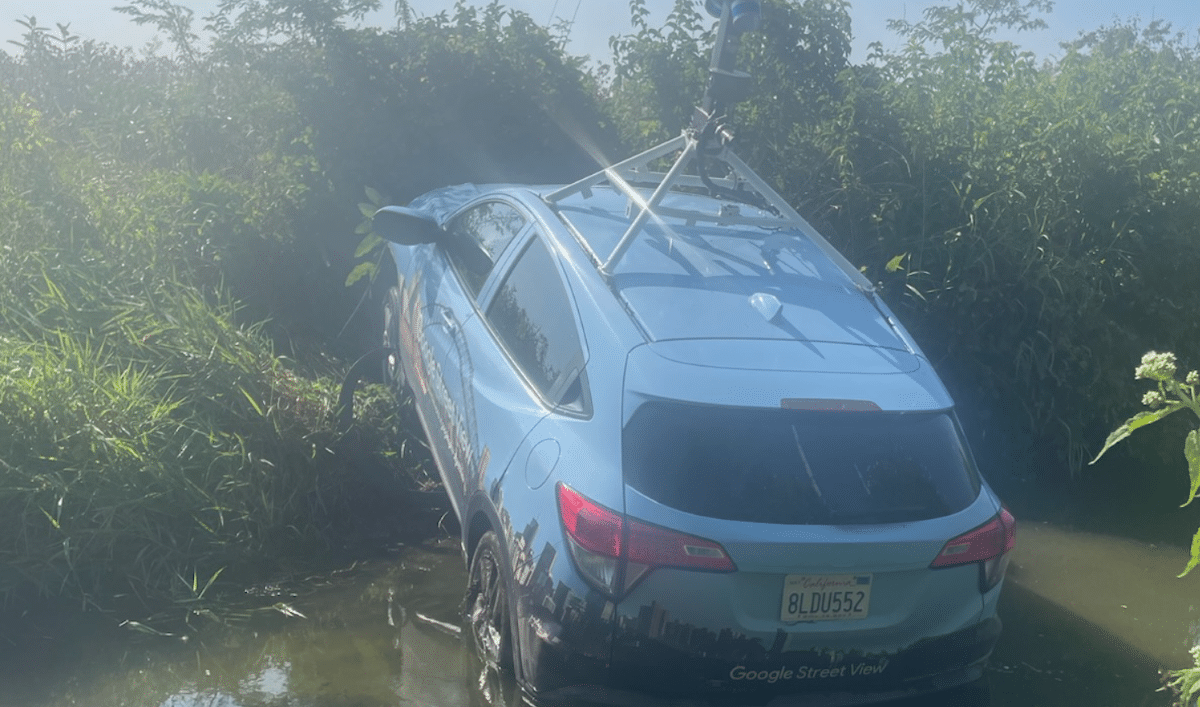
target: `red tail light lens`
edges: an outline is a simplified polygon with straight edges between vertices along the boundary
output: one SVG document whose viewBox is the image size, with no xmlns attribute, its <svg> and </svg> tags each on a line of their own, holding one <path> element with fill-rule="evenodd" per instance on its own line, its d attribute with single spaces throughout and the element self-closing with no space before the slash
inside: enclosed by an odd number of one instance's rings
<svg viewBox="0 0 1200 707">
<path fill-rule="evenodd" d="M 990 521 L 979 527 L 949 541 L 931 564 L 931 568 L 941 568 L 973 563 L 980 563 L 980 582 L 982 591 L 987 591 L 996 585 L 1003 577 L 1007 562 L 1007 553 L 1015 547 L 1015 517 L 1003 506 L 1000 512 Z"/>
<path fill-rule="evenodd" d="M 657 567 L 668 567 L 717 572 L 732 572 L 737 568 L 719 543 L 642 522 L 617 513 L 593 502 L 560 482 L 557 489 L 561 520 L 569 538 L 571 553 L 582 573 L 599 588 L 615 597 L 627 593 L 647 573 Z"/>
<path fill-rule="evenodd" d="M 724 572 L 735 571 L 735 566 L 719 543 L 644 523 L 634 519 L 627 519 L 628 535 L 628 561 L 654 567 L 673 567 Z"/>
<path fill-rule="evenodd" d="M 586 550 L 609 557 L 619 557 L 622 553 L 623 516 L 593 502 L 564 485 L 560 483 L 558 487 L 558 497 L 562 521 L 566 530 L 573 540 Z"/>
</svg>

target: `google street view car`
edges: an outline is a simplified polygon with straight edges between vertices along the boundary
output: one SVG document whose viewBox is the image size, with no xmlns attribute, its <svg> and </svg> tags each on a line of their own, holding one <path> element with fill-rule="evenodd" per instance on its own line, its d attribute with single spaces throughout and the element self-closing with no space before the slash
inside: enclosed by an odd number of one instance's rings
<svg viewBox="0 0 1200 707">
<path fill-rule="evenodd" d="M 388 240 L 397 278 L 384 307 L 385 372 L 396 385 L 408 385 L 461 529 L 469 576 L 464 620 L 483 659 L 511 669 L 525 697 L 536 704 L 696 702 L 750 704 L 851 703 L 931 692 L 978 680 L 1000 631 L 996 606 L 1015 533 L 1014 520 L 975 469 L 950 398 L 925 356 L 861 274 L 729 149 L 720 114 L 739 89 L 727 59 L 739 26 L 729 0 L 714 4 L 721 17 L 709 91 L 692 127 L 674 140 L 566 186 L 465 185 L 432 191 L 404 207 L 386 207 L 376 214 L 375 229 Z M 674 158 L 665 174 L 652 167 Z"/>
</svg>

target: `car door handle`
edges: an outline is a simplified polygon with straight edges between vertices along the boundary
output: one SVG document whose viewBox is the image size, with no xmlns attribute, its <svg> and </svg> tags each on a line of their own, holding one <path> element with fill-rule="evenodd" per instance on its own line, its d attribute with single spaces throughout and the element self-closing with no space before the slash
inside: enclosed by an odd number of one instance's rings
<svg viewBox="0 0 1200 707">
<path fill-rule="evenodd" d="M 454 330 L 458 328 L 458 324 L 451 311 L 447 308 L 439 308 L 438 313 L 443 324 L 449 329 Z"/>
</svg>

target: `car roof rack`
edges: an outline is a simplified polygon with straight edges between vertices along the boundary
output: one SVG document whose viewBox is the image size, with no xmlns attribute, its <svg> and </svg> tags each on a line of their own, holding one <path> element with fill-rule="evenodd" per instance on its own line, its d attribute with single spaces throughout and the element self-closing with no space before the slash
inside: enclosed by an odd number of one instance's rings
<svg viewBox="0 0 1200 707">
<path fill-rule="evenodd" d="M 598 266 L 602 274 L 610 276 L 618 263 L 651 217 L 678 218 L 691 223 L 702 222 L 800 230 L 850 277 L 856 286 L 867 291 L 875 290 L 870 281 L 726 145 L 719 152 L 705 154 L 700 160 L 720 162 L 729 168 L 729 177 L 706 178 L 682 171 L 701 151 L 701 140 L 691 128 L 675 138 L 543 196 L 545 201 L 553 205 L 577 193 L 590 199 L 593 187 L 607 183 L 624 194 L 635 206 L 637 214 L 612 251 Z M 694 193 L 699 189 L 712 188 L 705 181 L 719 189 L 713 195 L 729 201 L 739 201 L 774 214 L 770 216 L 744 216 L 736 209 L 723 206 L 717 211 L 701 211 L 661 206 L 662 201 L 669 192 Z M 649 169 L 649 164 L 679 151 L 670 169 L 664 173 Z M 639 188 L 652 187 L 653 191 L 648 198 Z"/>
<path fill-rule="evenodd" d="M 720 19 L 710 70 L 710 79 L 702 104 L 696 107 L 691 124 L 679 136 L 542 196 L 543 200 L 552 206 L 575 194 L 590 199 L 593 187 L 606 183 L 623 193 L 638 210 L 635 217 L 608 257 L 596 257 L 600 274 L 609 277 L 650 218 L 680 218 L 689 223 L 705 222 L 800 230 L 848 275 L 857 288 L 873 296 L 875 289 L 871 282 L 805 220 L 790 204 L 733 152 L 729 145 L 734 136 L 725 122 L 726 106 L 747 97 L 750 76 L 732 67 L 739 34 L 757 26 L 757 16 L 747 14 L 746 8 L 757 4 L 743 0 L 708 0 L 706 8 Z M 696 194 L 703 191 L 723 201 L 745 203 L 771 215 L 746 216 L 730 204 L 722 205 L 716 213 L 662 206 L 663 199 L 671 192 Z M 651 165 L 678 152 L 667 172 L 654 171 Z M 724 166 L 725 176 L 709 176 L 712 162 Z M 694 161 L 695 173 L 684 173 Z M 641 189 L 653 189 L 648 199 Z"/>
</svg>

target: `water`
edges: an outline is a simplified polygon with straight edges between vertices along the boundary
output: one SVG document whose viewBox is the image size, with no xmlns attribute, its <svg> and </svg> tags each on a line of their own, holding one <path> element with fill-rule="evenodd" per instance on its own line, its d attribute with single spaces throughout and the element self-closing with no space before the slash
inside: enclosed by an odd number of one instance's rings
<svg viewBox="0 0 1200 707">
<path fill-rule="evenodd" d="M 114 621 L 94 615 L 70 626 L 52 625 L 55 621 L 78 621 L 73 612 L 59 617 L 28 618 L 21 651 L 0 656 L 0 707 L 374 707 L 401 705 L 449 707 L 513 704 L 513 685 L 482 667 L 466 650 L 457 630 L 459 599 L 466 580 L 460 554 L 452 539 L 399 548 L 391 555 L 289 586 L 261 588 L 267 600 L 302 616 L 269 609 L 231 627 L 196 618 L 197 630 L 185 636 L 150 636 L 114 627 Z M 1000 610 L 1006 628 L 988 671 L 993 707 L 1089 706 L 1156 707 L 1170 704 L 1168 695 L 1156 692 L 1159 666 L 1185 666 L 1194 623 L 1200 620 L 1193 598 L 1200 597 L 1200 576 L 1175 580 L 1186 559 L 1185 551 L 1025 522 L 1020 534 Z M 901 703 L 905 706 L 987 704 L 987 698 L 972 692 Z"/>
</svg>

